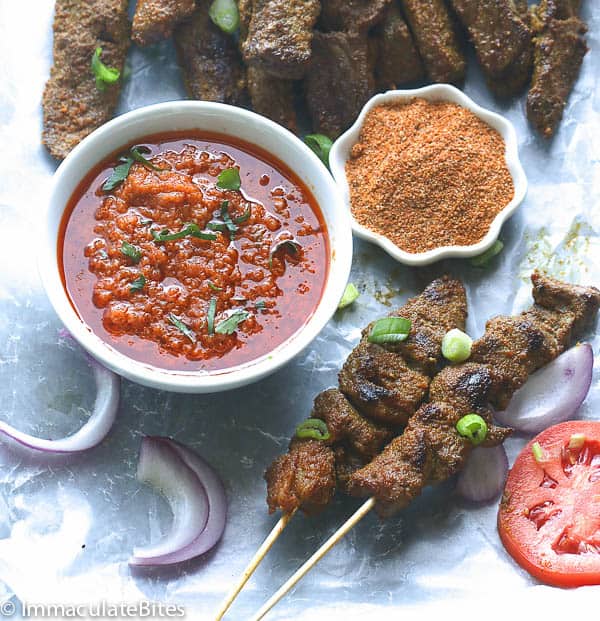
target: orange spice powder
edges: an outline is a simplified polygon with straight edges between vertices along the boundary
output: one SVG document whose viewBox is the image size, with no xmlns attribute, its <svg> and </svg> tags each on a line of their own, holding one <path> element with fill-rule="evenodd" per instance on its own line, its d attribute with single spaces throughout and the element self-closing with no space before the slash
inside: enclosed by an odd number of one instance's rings
<svg viewBox="0 0 600 621">
<path fill-rule="evenodd" d="M 346 165 L 346 174 L 349 182 L 352 212 L 356 220 L 365 227 L 385 236 L 406 252 L 417 253 L 448 245 L 473 245 L 484 237 L 496 215 L 510 202 L 514 195 L 514 186 L 504 158 L 505 143 L 498 132 L 490 127 L 468 110 L 452 103 L 415 99 L 406 104 L 385 104 L 372 109 L 366 117 L 358 141 L 353 147 Z"/>
</svg>

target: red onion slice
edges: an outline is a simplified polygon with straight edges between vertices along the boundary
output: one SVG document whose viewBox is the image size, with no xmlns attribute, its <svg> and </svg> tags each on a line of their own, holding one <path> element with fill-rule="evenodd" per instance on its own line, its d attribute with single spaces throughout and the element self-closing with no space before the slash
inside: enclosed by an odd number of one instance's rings
<svg viewBox="0 0 600 621">
<path fill-rule="evenodd" d="M 187 447 L 168 438 L 146 437 L 142 443 L 138 468 L 138 480 L 150 484 L 163 493 L 170 505 L 174 517 L 170 532 L 156 545 L 135 549 L 129 564 L 135 566 L 153 566 L 174 564 L 194 558 L 210 550 L 220 539 L 224 531 L 226 521 L 227 503 L 223 484 L 214 470 L 201 458 Z"/>
<path fill-rule="evenodd" d="M 495 417 L 501 424 L 510 426 L 521 432 L 537 434 L 549 426 L 572 418 L 585 399 L 591 386 L 594 359 L 591 344 L 583 343 L 571 348 L 531 376 L 522 388 L 515 393 L 506 411 L 496 413 Z"/>
<path fill-rule="evenodd" d="M 33 449 L 51 453 L 69 453 L 85 451 L 99 444 L 107 435 L 114 423 L 118 411 L 120 387 L 120 380 L 118 376 L 101 365 L 91 358 L 88 358 L 88 363 L 93 371 L 97 393 L 92 414 L 87 422 L 76 432 L 70 436 L 57 440 L 50 440 L 36 437 L 20 431 L 5 422 L 0 421 L 0 432 L 25 446 Z"/>
<path fill-rule="evenodd" d="M 459 494 L 468 501 L 480 503 L 491 501 L 499 495 L 504 486 L 508 470 L 508 459 L 503 444 L 495 447 L 477 447 L 472 450 L 465 466 L 458 478 L 456 489 Z"/>
</svg>

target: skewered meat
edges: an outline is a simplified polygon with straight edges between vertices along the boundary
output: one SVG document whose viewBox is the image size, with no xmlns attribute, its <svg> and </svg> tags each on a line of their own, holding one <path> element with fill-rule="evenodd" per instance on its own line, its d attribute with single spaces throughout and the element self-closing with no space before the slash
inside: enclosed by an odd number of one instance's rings
<svg viewBox="0 0 600 621">
<path fill-rule="evenodd" d="M 460 47 L 457 35 L 450 15 L 443 0 L 402 0 L 402 6 L 414 38 L 428 74 L 432 81 L 437 82 L 461 83 L 465 78 L 466 61 Z"/>
<path fill-rule="evenodd" d="M 382 19 L 386 9 L 390 4 L 391 0 L 321 0 L 322 9 L 321 10 L 320 25 L 326 30 L 348 32 L 352 31 L 365 32 L 370 28 L 376 24 Z"/>
<path fill-rule="evenodd" d="M 585 38 L 587 27 L 577 16 L 579 5 L 578 0 L 549 0 L 541 3 L 537 10 L 532 12 L 532 20 L 534 28 L 534 69 L 531 87 L 527 99 L 527 113 L 529 120 L 540 134 L 548 138 L 553 135 L 561 119 L 569 95 L 576 80 L 587 49 Z"/>
<path fill-rule="evenodd" d="M 398 5 L 394 2 L 387 9 L 381 22 L 375 30 L 376 50 L 377 54 L 376 61 L 376 78 L 378 87 L 382 89 L 394 88 L 398 85 L 419 80 L 424 77 L 424 70 L 422 62 L 408 27 L 401 14 Z"/>
<path fill-rule="evenodd" d="M 174 38 L 180 64 L 182 68 L 186 87 L 190 96 L 195 99 L 240 105 L 244 105 L 247 101 L 245 70 L 233 37 L 227 35 L 211 22 L 208 12 L 209 4 L 208 0 L 201 0 L 191 18 L 176 28 Z"/>
<path fill-rule="evenodd" d="M 291 132 L 297 132 L 297 121 L 294 100 L 294 82 L 275 77 L 258 67 L 249 66 L 247 70 L 247 77 L 248 91 L 253 110 L 288 128 Z"/>
<path fill-rule="evenodd" d="M 288 453 L 277 458 L 265 473 L 268 489 L 267 500 L 271 513 L 277 509 L 289 512 L 299 507 L 308 512 L 314 512 L 328 504 L 336 488 L 336 477 L 341 477 L 342 490 L 352 472 L 366 463 L 396 434 L 395 430 L 366 418 L 362 410 L 353 406 L 338 389 L 329 389 L 318 395 L 315 400 L 312 416 L 326 422 L 330 436 L 329 441 L 293 438 Z M 389 346 L 390 352 L 377 345 L 396 364 L 411 365 L 420 370 L 414 372 L 425 385 L 418 400 L 414 398 L 411 412 L 406 404 L 402 417 L 389 417 L 404 420 L 417 409 L 424 395 L 430 379 L 427 374 L 433 375 L 441 358 L 441 341 L 446 331 L 453 328 L 464 328 L 466 316 L 466 297 L 462 283 L 445 276 L 434 281 L 418 296 L 409 300 L 395 314 L 408 318 L 413 322 L 409 338 L 401 345 Z M 400 401 L 402 389 L 412 396 L 414 388 L 400 383 L 395 389 L 395 394 Z M 372 400 L 371 405 L 375 409 L 378 401 Z M 358 348 L 365 342 L 365 337 Z"/>
<path fill-rule="evenodd" d="M 423 486 L 447 479 L 461 469 L 471 449 L 471 443 L 456 431 L 456 423 L 466 414 L 474 412 L 487 419 L 489 431 L 484 445 L 491 446 L 501 443 L 509 430 L 492 426 L 488 403 L 506 405 L 514 392 L 526 379 L 528 375 L 557 356 L 594 320 L 600 305 L 600 291 L 594 288 L 569 285 L 535 273 L 532 277 L 535 306 L 517 317 L 499 317 L 488 322 L 485 335 L 474 343 L 471 360 L 461 365 L 444 369 L 433 379 L 430 389 L 430 402 L 422 406 L 410 420 L 403 434 L 395 439 L 370 463 L 350 476 L 349 487 L 352 495 L 373 496 L 378 500 L 377 509 L 381 515 L 389 515 L 402 508 L 422 492 Z"/>
<path fill-rule="evenodd" d="M 366 35 L 355 33 L 327 33 L 315 32 L 313 42 L 313 56 L 311 68 L 305 79 L 305 85 L 307 104 L 315 131 L 326 135 L 333 139 L 337 137 L 354 122 L 362 107 L 374 92 L 374 78 L 369 56 L 368 44 Z"/>
<path fill-rule="evenodd" d="M 512 0 L 451 0 L 452 5 L 467 31 L 476 51 L 477 57 L 490 85 L 496 92 L 506 95 L 515 93 L 526 84 L 530 75 L 533 57 L 532 50 L 532 33 Z"/>
<path fill-rule="evenodd" d="M 320 12 L 320 0 L 252 0 L 248 3 L 250 16 L 248 21 L 247 34 L 242 44 L 242 52 L 246 62 L 260 67 L 275 76 L 287 79 L 298 79 L 302 78 L 311 60 L 311 48 L 313 37 L 313 29 Z"/>
<path fill-rule="evenodd" d="M 170 37 L 176 25 L 192 15 L 195 7 L 195 0 L 137 0 L 132 27 L 132 39 L 137 45 L 144 46 L 151 45 Z"/>
<path fill-rule="evenodd" d="M 63 159 L 85 136 L 110 119 L 116 107 L 121 89 L 121 80 L 101 90 L 97 87 L 90 66 L 96 48 L 102 47 L 101 61 L 107 66 L 122 71 L 129 44 L 129 26 L 127 14 L 128 2 L 124 0 L 57 0 L 55 7 L 53 55 L 54 61 L 43 95 L 43 128 L 42 141 L 54 158 Z"/>
</svg>

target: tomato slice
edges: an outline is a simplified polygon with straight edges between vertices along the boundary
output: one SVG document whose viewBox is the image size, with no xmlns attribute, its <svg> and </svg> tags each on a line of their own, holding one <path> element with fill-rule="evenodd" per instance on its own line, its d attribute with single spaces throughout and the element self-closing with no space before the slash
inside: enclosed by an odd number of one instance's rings
<svg viewBox="0 0 600 621">
<path fill-rule="evenodd" d="M 571 587 L 600 583 L 600 422 L 571 421 L 550 427 L 534 438 L 521 452 L 508 476 L 498 515 L 498 528 L 501 539 L 509 554 L 526 570 L 541 581 L 552 585 Z M 536 441 L 543 451 L 543 463 L 538 463 L 533 456 L 532 447 Z M 582 433 L 585 439 L 576 438 Z"/>
</svg>

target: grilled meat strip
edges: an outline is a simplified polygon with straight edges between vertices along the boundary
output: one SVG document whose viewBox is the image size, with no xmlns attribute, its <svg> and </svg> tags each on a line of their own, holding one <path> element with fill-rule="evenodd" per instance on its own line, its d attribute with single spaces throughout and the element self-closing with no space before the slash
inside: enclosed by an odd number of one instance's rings
<svg viewBox="0 0 600 621">
<path fill-rule="evenodd" d="M 527 113 L 529 121 L 542 136 L 549 138 L 553 135 L 562 117 L 567 100 L 579 73 L 583 59 L 588 50 L 585 39 L 587 25 L 577 17 L 580 3 L 576 0 L 548 0 L 541 3 L 537 10 L 532 11 L 532 20 L 534 31 L 534 68 L 531 87 L 527 99 Z"/>
<path fill-rule="evenodd" d="M 145 46 L 154 44 L 171 36 L 176 25 L 189 17 L 193 14 L 195 6 L 195 0 L 137 0 L 132 27 L 132 39 L 138 46 Z"/>
<path fill-rule="evenodd" d="M 179 25 L 175 30 L 174 37 L 179 63 L 182 68 L 185 85 L 191 98 L 243 106 L 247 101 L 245 70 L 234 39 L 220 30 L 211 20 L 208 13 L 210 0 L 200 0 L 191 19 Z"/>
<path fill-rule="evenodd" d="M 308 108 L 315 131 L 335 139 L 354 122 L 362 107 L 374 92 L 374 78 L 369 58 L 368 40 L 366 34 L 337 32 L 329 33 L 315 32 L 313 42 L 313 56 L 311 68 L 305 79 L 305 89 Z"/>
<path fill-rule="evenodd" d="M 85 136 L 110 119 L 116 107 L 121 89 L 121 80 L 101 90 L 97 87 L 90 65 L 96 48 L 102 47 L 101 61 L 105 64 L 122 72 L 129 44 L 128 0 L 56 0 L 54 26 L 53 65 L 43 95 L 43 126 L 42 141 L 54 158 L 63 159 Z"/>
<path fill-rule="evenodd" d="M 402 7 L 428 74 L 432 81 L 437 82 L 462 83 L 465 77 L 466 61 L 462 52 L 452 19 L 443 0 L 401 0 Z"/>
<path fill-rule="evenodd" d="M 267 502 L 271 513 L 278 509 L 288 512 L 300 507 L 309 514 L 327 505 L 335 492 L 338 476 L 344 485 L 353 470 L 369 462 L 397 432 L 397 428 L 387 426 L 369 419 L 360 408 L 353 405 L 339 389 L 328 389 L 317 396 L 311 416 L 323 420 L 326 424 L 331 437 L 326 441 L 293 438 L 288 453 L 277 458 L 264 474 L 267 484 Z M 446 331 L 455 327 L 464 328 L 466 313 L 466 297 L 461 282 L 445 277 L 434 281 L 418 296 L 411 299 L 395 313 L 412 320 L 411 334 L 405 343 L 390 347 L 389 357 L 402 372 L 410 365 L 422 383 L 422 389 L 417 396 L 412 387 L 399 381 L 393 387 L 393 395 L 405 405 L 402 414 L 396 417 L 391 414 L 392 406 L 388 403 L 389 418 L 399 423 L 417 409 L 426 391 L 430 375 L 434 374 L 441 359 L 441 341 Z M 401 393 L 403 387 L 411 397 L 402 400 Z M 381 378 L 387 370 L 379 367 L 376 375 Z M 376 410 L 376 396 L 368 404 Z M 382 351 L 386 351 L 383 346 L 376 346 Z"/>
<path fill-rule="evenodd" d="M 339 31 L 348 32 L 352 31 L 365 32 L 380 21 L 383 17 L 386 9 L 393 0 L 321 0 L 322 9 L 319 24 L 324 30 L 331 31 Z"/>
<path fill-rule="evenodd" d="M 489 431 L 484 445 L 491 446 L 501 443 L 510 430 L 492 425 L 489 406 L 505 407 L 516 389 L 523 385 L 529 375 L 558 356 L 594 320 L 600 305 L 600 291 L 594 288 L 570 285 L 535 273 L 532 277 L 535 306 L 516 317 L 497 317 L 488 322 L 484 336 L 474 343 L 471 359 L 463 364 L 445 368 L 431 381 L 429 402 L 421 407 L 410 420 L 403 434 L 395 439 L 370 464 L 350 475 L 349 491 L 356 496 L 374 496 L 378 501 L 377 509 L 382 516 L 389 515 L 404 507 L 420 494 L 424 486 L 447 479 L 462 468 L 472 447 L 471 442 L 457 433 L 456 424 L 462 416 L 475 411 L 488 421 Z"/>
<path fill-rule="evenodd" d="M 285 79 L 298 79 L 302 78 L 311 60 L 311 50 L 314 27 L 320 12 L 320 0 L 250 0 L 249 7 L 250 18 L 246 37 L 242 44 L 242 50 L 245 61 L 249 64 L 259 66 L 272 75 Z"/>
<path fill-rule="evenodd" d="M 423 78 L 425 74 L 422 62 L 413 40 L 412 36 L 397 4 L 395 2 L 388 7 L 382 20 L 375 30 L 375 38 L 377 47 L 376 74 L 377 87 L 381 89 L 394 88 L 398 85 L 419 80 Z"/>
<path fill-rule="evenodd" d="M 513 0 L 451 0 L 452 5 L 467 31 L 474 46 L 478 59 L 491 87 L 497 92 L 508 95 L 510 91 L 516 92 L 525 85 L 529 78 L 533 59 L 532 40 L 532 33 Z M 506 79 L 510 81 L 510 89 L 505 83 Z"/>
</svg>

